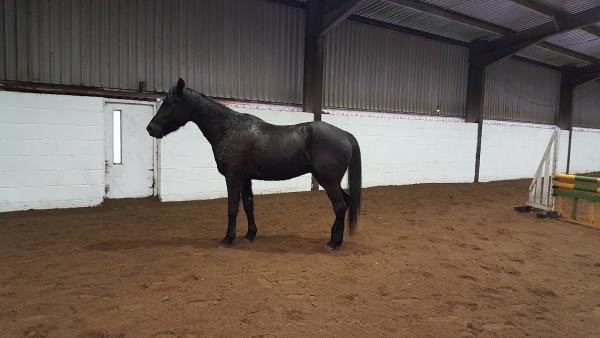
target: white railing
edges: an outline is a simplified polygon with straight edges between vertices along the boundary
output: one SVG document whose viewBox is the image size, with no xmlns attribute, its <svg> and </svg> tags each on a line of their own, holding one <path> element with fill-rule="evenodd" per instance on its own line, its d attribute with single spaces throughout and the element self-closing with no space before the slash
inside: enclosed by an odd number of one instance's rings
<svg viewBox="0 0 600 338">
<path fill-rule="evenodd" d="M 554 201 L 552 180 L 557 168 L 559 142 L 560 134 L 560 129 L 556 128 L 550 140 L 532 181 L 529 188 L 529 199 L 527 205 L 531 208 L 546 212 L 550 212 L 554 210 Z"/>
</svg>

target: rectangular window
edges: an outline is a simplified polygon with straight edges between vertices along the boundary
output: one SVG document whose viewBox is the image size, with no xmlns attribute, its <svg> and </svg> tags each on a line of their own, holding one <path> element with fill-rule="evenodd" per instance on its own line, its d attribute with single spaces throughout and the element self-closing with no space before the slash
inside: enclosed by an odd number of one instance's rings
<svg viewBox="0 0 600 338">
<path fill-rule="evenodd" d="M 122 155 L 121 132 L 121 110 L 114 110 L 113 113 L 113 164 L 122 164 Z"/>
</svg>

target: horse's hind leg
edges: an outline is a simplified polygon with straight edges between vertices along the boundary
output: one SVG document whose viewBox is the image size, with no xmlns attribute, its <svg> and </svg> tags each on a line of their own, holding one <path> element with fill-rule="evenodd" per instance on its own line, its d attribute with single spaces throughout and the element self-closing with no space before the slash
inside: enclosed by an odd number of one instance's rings
<svg viewBox="0 0 600 338">
<path fill-rule="evenodd" d="M 339 183 L 323 186 L 331 202 L 336 217 L 331 229 L 331 239 L 326 245 L 332 249 L 336 249 L 340 247 L 343 241 L 345 217 L 348 206 L 344 193 Z"/>
<path fill-rule="evenodd" d="M 242 191 L 242 195 L 241 193 L 245 213 L 246 213 L 248 224 L 248 229 L 247 233 L 245 237 L 248 241 L 252 241 L 255 237 L 257 232 L 257 228 L 255 223 L 254 214 L 254 209 L 253 198 L 251 178 L 244 181 Z"/>
<path fill-rule="evenodd" d="M 349 206 L 350 200 L 350 195 L 344 191 L 343 190 L 342 188 L 342 193 L 347 206 Z"/>
</svg>

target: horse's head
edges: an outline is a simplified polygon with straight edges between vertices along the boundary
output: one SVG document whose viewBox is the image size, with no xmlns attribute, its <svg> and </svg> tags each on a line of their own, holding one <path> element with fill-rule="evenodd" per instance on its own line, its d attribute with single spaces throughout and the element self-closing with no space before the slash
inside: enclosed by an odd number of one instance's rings
<svg viewBox="0 0 600 338">
<path fill-rule="evenodd" d="M 161 138 L 178 129 L 184 125 L 192 119 L 191 109 L 186 104 L 183 95 L 185 84 L 184 80 L 180 78 L 177 83 L 177 85 L 170 90 L 153 119 L 151 120 L 146 129 L 151 136 L 157 138 Z"/>
</svg>

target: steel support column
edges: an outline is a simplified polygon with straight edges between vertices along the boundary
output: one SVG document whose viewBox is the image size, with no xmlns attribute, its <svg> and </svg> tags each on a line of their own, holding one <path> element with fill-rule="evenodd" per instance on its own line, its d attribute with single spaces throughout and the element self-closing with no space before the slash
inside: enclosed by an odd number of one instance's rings
<svg viewBox="0 0 600 338">
<path fill-rule="evenodd" d="M 315 121 L 320 121 L 322 113 L 322 99 L 324 51 L 324 36 L 321 35 L 323 2 L 319 0 L 308 0 L 306 8 L 305 54 L 304 63 L 303 96 L 303 109 L 305 112 L 312 113 Z M 319 190 L 319 185 L 314 175 L 312 178 L 311 190 Z"/>
<path fill-rule="evenodd" d="M 484 45 L 480 43 L 473 43 L 470 49 L 467 91 L 466 112 L 465 121 L 469 123 L 477 123 L 478 127 L 477 142 L 475 158 L 475 167 L 474 182 L 479 182 L 479 174 L 481 151 L 481 145 L 483 121 L 483 110 L 485 86 L 485 75 L 486 65 L 482 62 Z"/>
</svg>

